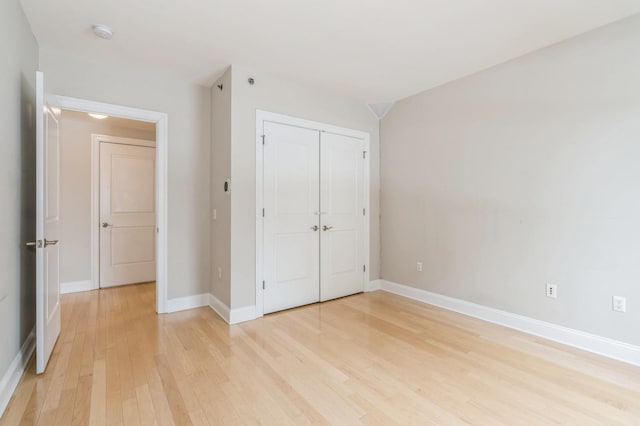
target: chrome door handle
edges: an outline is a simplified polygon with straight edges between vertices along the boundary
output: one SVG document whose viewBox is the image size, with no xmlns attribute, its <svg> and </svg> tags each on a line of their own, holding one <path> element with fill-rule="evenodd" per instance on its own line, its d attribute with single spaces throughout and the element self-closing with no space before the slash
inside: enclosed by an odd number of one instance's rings
<svg viewBox="0 0 640 426">
<path fill-rule="evenodd" d="M 26 246 L 39 248 L 46 247 L 50 245 L 55 245 L 59 243 L 59 240 L 50 240 L 44 239 L 44 242 L 43 240 L 39 240 L 28 242 L 27 241 Z"/>
<path fill-rule="evenodd" d="M 319 229 L 320 228 L 316 225 L 314 225 L 314 226 L 310 228 L 310 229 L 314 231 L 318 231 Z"/>
<path fill-rule="evenodd" d="M 101 226 L 104 228 L 106 228 L 112 226 L 114 226 L 106 222 L 103 222 Z"/>
<path fill-rule="evenodd" d="M 324 230 L 322 231 L 327 231 L 333 228 L 333 226 L 330 226 L 324 225 L 322 229 Z"/>
</svg>

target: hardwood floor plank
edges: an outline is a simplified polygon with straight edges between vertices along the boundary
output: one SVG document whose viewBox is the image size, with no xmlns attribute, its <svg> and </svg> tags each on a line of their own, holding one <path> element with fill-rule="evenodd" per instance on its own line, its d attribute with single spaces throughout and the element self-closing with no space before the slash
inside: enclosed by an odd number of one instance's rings
<svg viewBox="0 0 640 426">
<path fill-rule="evenodd" d="M 107 425 L 366 424 L 370 425 L 451 424 L 514 425 L 519 424 L 640 424 L 640 369 L 586 352 L 383 292 L 363 294 L 273 314 L 254 321 L 228 327 L 209 307 L 166 315 L 155 315 L 155 287 L 153 283 L 66 295 L 62 298 L 62 331 L 45 374 L 36 377 L 32 360 L 1 421 L 0 425 Z"/>
<path fill-rule="evenodd" d="M 89 416 L 89 424 L 92 426 L 101 426 L 106 425 L 106 362 L 104 359 L 94 360 L 94 363 L 92 382 Z"/>
</svg>

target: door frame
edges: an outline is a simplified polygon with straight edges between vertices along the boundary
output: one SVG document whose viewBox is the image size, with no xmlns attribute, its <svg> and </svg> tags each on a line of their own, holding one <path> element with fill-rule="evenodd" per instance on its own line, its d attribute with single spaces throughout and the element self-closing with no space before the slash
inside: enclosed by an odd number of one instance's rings
<svg viewBox="0 0 640 426">
<path fill-rule="evenodd" d="M 262 215 L 264 196 L 263 192 L 264 188 L 263 122 L 267 121 L 319 131 L 321 133 L 333 133 L 363 140 L 366 157 L 364 168 L 364 195 L 365 215 L 363 215 L 364 237 L 364 249 L 365 274 L 363 281 L 363 291 L 365 291 L 370 275 L 370 214 L 371 210 L 370 201 L 370 133 L 336 126 L 320 122 L 280 114 L 257 109 L 256 114 L 256 230 L 255 295 L 255 314 L 256 318 L 264 315 L 263 273 L 264 267 L 264 219 Z"/>
<path fill-rule="evenodd" d="M 157 143 L 154 141 L 97 134 L 92 134 L 91 137 L 91 236 L 91 276 L 92 290 L 100 288 L 100 204 L 100 142 L 155 148 Z M 154 184 L 157 193 L 157 185 Z"/>
<path fill-rule="evenodd" d="M 156 213 L 157 234 L 156 243 L 156 313 L 168 313 L 168 275 L 167 271 L 168 259 L 168 200 L 167 196 L 168 180 L 168 114 L 164 113 L 99 102 L 57 95 L 50 95 L 59 108 L 82 112 L 104 114 L 110 116 L 153 123 L 156 125 Z M 98 282 L 95 277 L 96 269 L 94 264 L 95 256 L 93 250 L 96 228 L 92 232 L 92 281 L 95 286 Z M 92 201 L 92 227 L 94 215 L 93 210 L 94 206 Z"/>
</svg>

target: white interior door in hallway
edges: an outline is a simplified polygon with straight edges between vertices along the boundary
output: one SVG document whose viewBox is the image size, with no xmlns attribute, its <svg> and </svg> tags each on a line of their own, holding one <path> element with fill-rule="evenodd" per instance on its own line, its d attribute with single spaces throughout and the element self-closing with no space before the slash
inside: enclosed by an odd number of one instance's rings
<svg viewBox="0 0 640 426">
<path fill-rule="evenodd" d="M 100 287 L 109 287 L 135 283 L 155 281 L 156 275 L 156 261 L 155 166 L 155 148 L 147 146 L 100 142 Z"/>
<path fill-rule="evenodd" d="M 263 314 L 316 302 L 328 300 L 364 291 L 365 275 L 365 254 L 366 192 L 369 186 L 365 179 L 365 166 L 368 160 L 365 154 L 365 141 L 361 138 L 325 131 L 315 128 L 264 120 L 263 171 Z"/>
</svg>

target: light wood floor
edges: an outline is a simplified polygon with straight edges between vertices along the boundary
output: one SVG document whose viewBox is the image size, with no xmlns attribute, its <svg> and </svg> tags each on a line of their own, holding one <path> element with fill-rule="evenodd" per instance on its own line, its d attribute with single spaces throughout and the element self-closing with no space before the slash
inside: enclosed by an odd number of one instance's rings
<svg viewBox="0 0 640 426">
<path fill-rule="evenodd" d="M 4 425 L 167 424 L 442 424 L 640 424 L 640 369 L 383 292 L 364 294 L 272 315 L 230 328 L 208 307 L 158 317 L 154 312 L 155 285 L 147 284 L 63 296 L 63 330 L 45 375 L 36 377 L 32 362 L 0 423 Z"/>
</svg>

